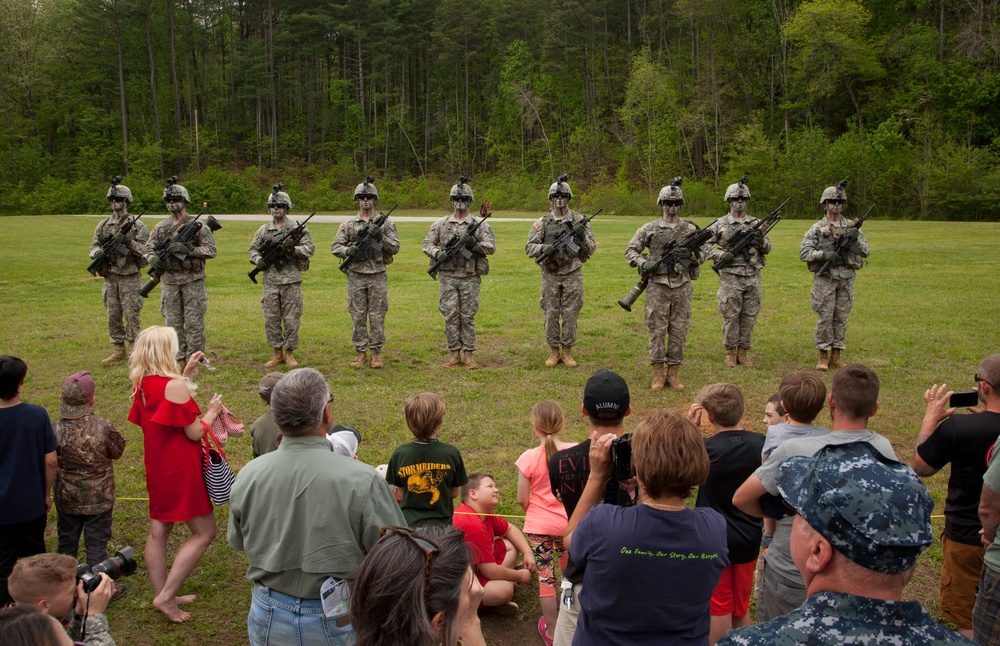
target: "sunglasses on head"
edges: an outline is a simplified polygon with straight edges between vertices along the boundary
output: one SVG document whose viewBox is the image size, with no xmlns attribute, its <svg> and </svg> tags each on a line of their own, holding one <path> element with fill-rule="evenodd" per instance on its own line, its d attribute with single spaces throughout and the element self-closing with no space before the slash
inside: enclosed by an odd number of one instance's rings
<svg viewBox="0 0 1000 646">
<path fill-rule="evenodd" d="M 433 558 L 440 553 L 440 549 L 436 543 L 415 534 L 410 528 L 390 526 L 382 526 L 380 537 L 384 537 L 388 532 L 400 536 L 406 539 L 420 550 L 425 555 L 425 572 L 423 597 L 426 604 L 429 595 L 431 579 L 431 569 Z"/>
</svg>

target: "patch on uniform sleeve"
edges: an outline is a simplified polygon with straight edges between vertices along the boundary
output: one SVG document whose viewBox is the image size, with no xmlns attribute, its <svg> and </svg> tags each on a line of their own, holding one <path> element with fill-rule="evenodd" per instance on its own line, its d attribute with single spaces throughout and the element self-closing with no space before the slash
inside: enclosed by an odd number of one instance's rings
<svg viewBox="0 0 1000 646">
<path fill-rule="evenodd" d="M 539 219 L 533 223 L 532 228 L 536 230 L 540 230 L 542 227 L 542 221 L 543 220 Z"/>
<path fill-rule="evenodd" d="M 338 231 L 344 228 L 346 221 L 345 222 L 341 222 L 338 228 Z"/>
<path fill-rule="evenodd" d="M 639 227 L 636 231 L 635 236 L 639 236 L 642 231 L 642 227 Z"/>
</svg>

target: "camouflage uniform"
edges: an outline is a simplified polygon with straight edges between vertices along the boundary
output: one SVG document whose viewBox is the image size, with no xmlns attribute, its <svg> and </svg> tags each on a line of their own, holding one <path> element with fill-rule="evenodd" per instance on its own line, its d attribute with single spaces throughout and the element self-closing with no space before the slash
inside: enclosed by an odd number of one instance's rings
<svg viewBox="0 0 1000 646">
<path fill-rule="evenodd" d="M 439 268 L 440 287 L 439 310 L 445 318 L 445 329 L 448 351 L 462 351 L 476 351 L 476 334 L 474 320 L 479 308 L 481 277 L 489 272 L 488 256 L 496 251 L 495 237 L 488 223 L 483 221 L 478 227 L 474 235 L 479 242 L 469 250 L 474 254 L 472 259 L 459 258 L 457 266 L 450 260 L 444 261 Z M 434 261 L 435 257 L 452 238 L 466 233 L 471 225 L 483 219 L 470 214 L 460 222 L 452 215 L 436 220 L 423 240 L 422 251 Z"/>
<path fill-rule="evenodd" d="M 580 250 L 576 257 L 566 257 L 559 260 L 556 253 L 543 263 L 540 305 L 545 314 L 545 331 L 546 341 L 550 348 L 568 348 L 575 345 L 578 315 L 583 305 L 583 288 L 582 265 L 596 252 L 596 242 L 588 222 L 584 241 L 577 240 Z M 532 226 L 525 248 L 528 257 L 537 258 L 542 254 L 542 245 L 554 243 L 567 229 L 567 223 L 577 224 L 585 220 L 584 216 L 570 209 L 564 218 L 557 217 L 551 209 L 547 214 L 537 220 Z"/>
<path fill-rule="evenodd" d="M 664 363 L 668 365 L 679 365 L 683 363 L 684 350 L 691 317 L 693 288 L 692 281 L 697 279 L 700 272 L 699 260 L 692 255 L 689 267 L 685 268 L 679 262 L 670 267 L 660 267 L 650 277 L 646 292 L 645 318 L 649 331 L 649 355 L 651 364 Z M 683 220 L 671 224 L 659 218 L 638 228 L 626 248 L 625 257 L 631 266 L 638 266 L 651 257 L 642 256 L 644 249 L 649 249 L 652 258 L 657 257 L 664 245 L 672 241 L 681 239 L 697 231 L 697 227 L 691 223 Z M 668 347 L 664 347 L 664 335 L 668 336 Z"/>
<path fill-rule="evenodd" d="M 87 646 L 117 646 L 110 633 L 108 621 L 104 614 L 91 614 L 86 619 L 86 639 L 83 643 Z M 74 612 L 69 624 L 66 628 L 67 634 L 75 641 L 79 641 L 83 633 L 83 619 Z"/>
<path fill-rule="evenodd" d="M 104 279 L 102 298 L 107 311 L 110 343 L 120 345 L 127 341 L 132 344 L 140 330 L 140 313 L 144 300 L 138 293 L 141 285 L 140 270 L 148 264 L 144 256 L 146 244 L 149 237 L 149 230 L 145 223 L 139 220 L 128 231 L 126 244 L 130 253 L 118 257 L 114 265 L 103 261 L 97 271 Z M 96 228 L 89 252 L 91 258 L 103 247 L 102 240 L 114 236 L 120 223 L 131 217 L 123 212 L 122 219 L 116 220 L 113 215 L 101 221 Z"/>
<path fill-rule="evenodd" d="M 718 294 L 719 310 L 723 318 L 723 342 L 726 349 L 744 348 L 749 349 L 752 345 L 752 334 L 761 306 L 761 269 L 766 262 L 764 256 L 771 251 L 771 241 L 765 236 L 762 250 L 753 245 L 749 245 L 749 260 L 740 255 L 735 257 L 733 262 L 721 270 Z M 758 219 L 748 216 L 739 221 L 727 214 L 711 225 L 714 235 L 703 248 L 703 255 L 706 260 L 716 260 L 723 255 L 724 249 L 713 245 L 722 245 L 741 229 L 745 231 L 757 223 Z"/>
<path fill-rule="evenodd" d="M 800 259 L 808 263 L 809 270 L 815 273 L 812 291 L 812 308 L 818 316 L 815 334 L 816 348 L 820 350 L 845 349 L 846 328 L 849 314 L 853 306 L 855 271 L 862 268 L 870 250 L 863 233 L 859 229 L 855 249 L 849 256 L 849 264 L 834 264 L 826 276 L 816 273 L 824 263 L 820 258 L 824 252 L 834 251 L 834 241 L 848 230 L 853 222 L 841 217 L 836 223 L 825 217 L 810 228 L 805 235 L 799 253 Z"/>
<path fill-rule="evenodd" d="M 263 288 L 261 302 L 267 343 L 273 348 L 283 348 L 294 351 L 298 346 L 298 334 L 303 307 L 302 282 L 301 271 L 307 271 L 316 247 L 307 229 L 299 242 L 295 247 L 291 258 L 281 260 L 263 271 Z M 276 239 L 295 229 L 298 224 L 285 217 L 283 224 L 277 227 L 273 222 L 260 226 L 248 249 L 250 262 L 256 264 L 261 259 L 260 248 L 267 239 Z"/>
<path fill-rule="evenodd" d="M 217 252 L 214 236 L 206 224 L 200 228 L 196 245 L 192 248 L 184 261 L 173 260 L 172 269 L 163 271 L 161 278 L 161 312 L 167 325 L 174 328 L 178 335 L 179 347 L 178 360 L 182 360 L 197 351 L 204 351 L 206 335 L 204 316 L 207 309 L 207 289 L 205 285 L 205 261 L 215 257 Z M 152 229 L 146 248 L 146 259 L 151 259 L 158 244 L 171 239 L 184 223 L 194 220 L 194 216 L 188 215 L 178 224 L 170 217 L 165 218 Z"/>
<path fill-rule="evenodd" d="M 356 352 L 360 353 L 369 350 L 379 354 L 385 341 L 384 319 L 389 307 L 386 266 L 393 262 L 393 258 L 400 248 L 398 235 L 395 224 L 388 217 L 381 228 L 383 236 L 380 241 L 383 248 L 381 253 L 376 253 L 368 248 L 360 248 L 347 268 L 348 282 L 348 309 L 352 319 L 352 344 Z M 359 214 L 353 218 L 341 224 L 331 246 L 331 253 L 339 258 L 346 258 L 348 248 L 357 243 L 370 223 Z"/>
</svg>

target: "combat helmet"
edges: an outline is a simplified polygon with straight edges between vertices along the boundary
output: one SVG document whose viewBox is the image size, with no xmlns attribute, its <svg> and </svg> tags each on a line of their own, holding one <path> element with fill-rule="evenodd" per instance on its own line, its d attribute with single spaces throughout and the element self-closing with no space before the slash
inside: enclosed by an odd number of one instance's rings
<svg viewBox="0 0 1000 646">
<path fill-rule="evenodd" d="M 185 204 L 189 204 L 191 202 L 189 194 L 185 187 L 177 183 L 179 178 L 177 176 L 173 176 L 169 178 L 163 192 L 163 199 L 170 197 L 180 197 L 184 200 Z"/>
<path fill-rule="evenodd" d="M 726 191 L 724 197 L 724 201 L 728 202 L 732 199 L 741 197 L 749 200 L 751 197 L 750 191 L 746 185 L 748 178 L 745 174 L 738 183 L 736 183 L 729 186 Z"/>
<path fill-rule="evenodd" d="M 548 193 L 548 199 L 552 199 L 554 195 L 559 194 L 568 195 L 571 199 L 573 196 L 570 186 L 567 182 L 568 178 L 568 174 L 562 174 L 555 183 L 551 184 Z"/>
<path fill-rule="evenodd" d="M 122 176 L 116 176 L 111 180 L 111 184 L 107 193 L 106 198 L 111 198 L 112 196 L 124 198 L 127 204 L 131 204 L 133 200 L 132 193 L 128 187 L 120 183 L 122 180 Z"/>
<path fill-rule="evenodd" d="M 281 190 L 283 187 L 283 183 L 278 183 L 272 186 L 272 193 L 268 195 L 267 204 L 267 208 L 269 209 L 276 206 L 282 206 L 290 210 L 293 208 L 289 195 Z"/>
<path fill-rule="evenodd" d="M 848 182 L 846 179 L 840 181 L 837 185 L 828 187 L 824 190 L 821 196 L 820 203 L 822 205 L 831 200 L 841 200 L 846 201 L 847 198 L 845 189 Z"/>
<path fill-rule="evenodd" d="M 661 206 L 664 202 L 671 201 L 677 201 L 684 202 L 683 193 L 680 187 L 682 183 L 682 177 L 678 176 L 671 181 L 669 185 L 662 188 L 659 193 L 657 204 Z"/>
<path fill-rule="evenodd" d="M 459 182 L 450 189 L 450 199 L 454 200 L 456 197 L 465 197 L 470 204 L 473 200 L 473 193 L 470 186 L 466 183 L 469 179 L 465 176 L 461 176 L 458 181 Z"/>
<path fill-rule="evenodd" d="M 375 178 L 369 176 L 360 184 L 356 186 L 354 193 L 354 199 L 356 200 L 363 195 L 372 195 L 377 201 L 378 197 L 378 191 L 375 185 L 373 183 Z"/>
</svg>

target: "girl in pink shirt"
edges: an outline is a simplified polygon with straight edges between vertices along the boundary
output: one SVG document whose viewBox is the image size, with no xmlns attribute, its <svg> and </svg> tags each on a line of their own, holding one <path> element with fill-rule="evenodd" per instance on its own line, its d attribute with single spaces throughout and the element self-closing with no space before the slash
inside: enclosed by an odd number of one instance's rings
<svg viewBox="0 0 1000 646">
<path fill-rule="evenodd" d="M 556 451 L 570 447 L 575 444 L 560 442 L 556 436 L 564 427 L 563 412 L 557 403 L 550 401 L 543 401 L 536 404 L 531 410 L 531 421 L 535 435 L 539 441 L 539 446 L 526 451 L 515 461 L 519 471 L 517 498 L 519 504 L 525 511 L 524 533 L 533 551 L 538 570 L 540 603 L 543 614 L 539 621 L 538 630 L 546 644 L 551 646 L 558 610 L 553 559 L 553 552 L 557 553 L 561 571 L 566 566 L 567 553 L 562 544 L 563 533 L 568 522 L 564 507 L 551 490 L 548 467 L 549 460 Z"/>
</svg>

